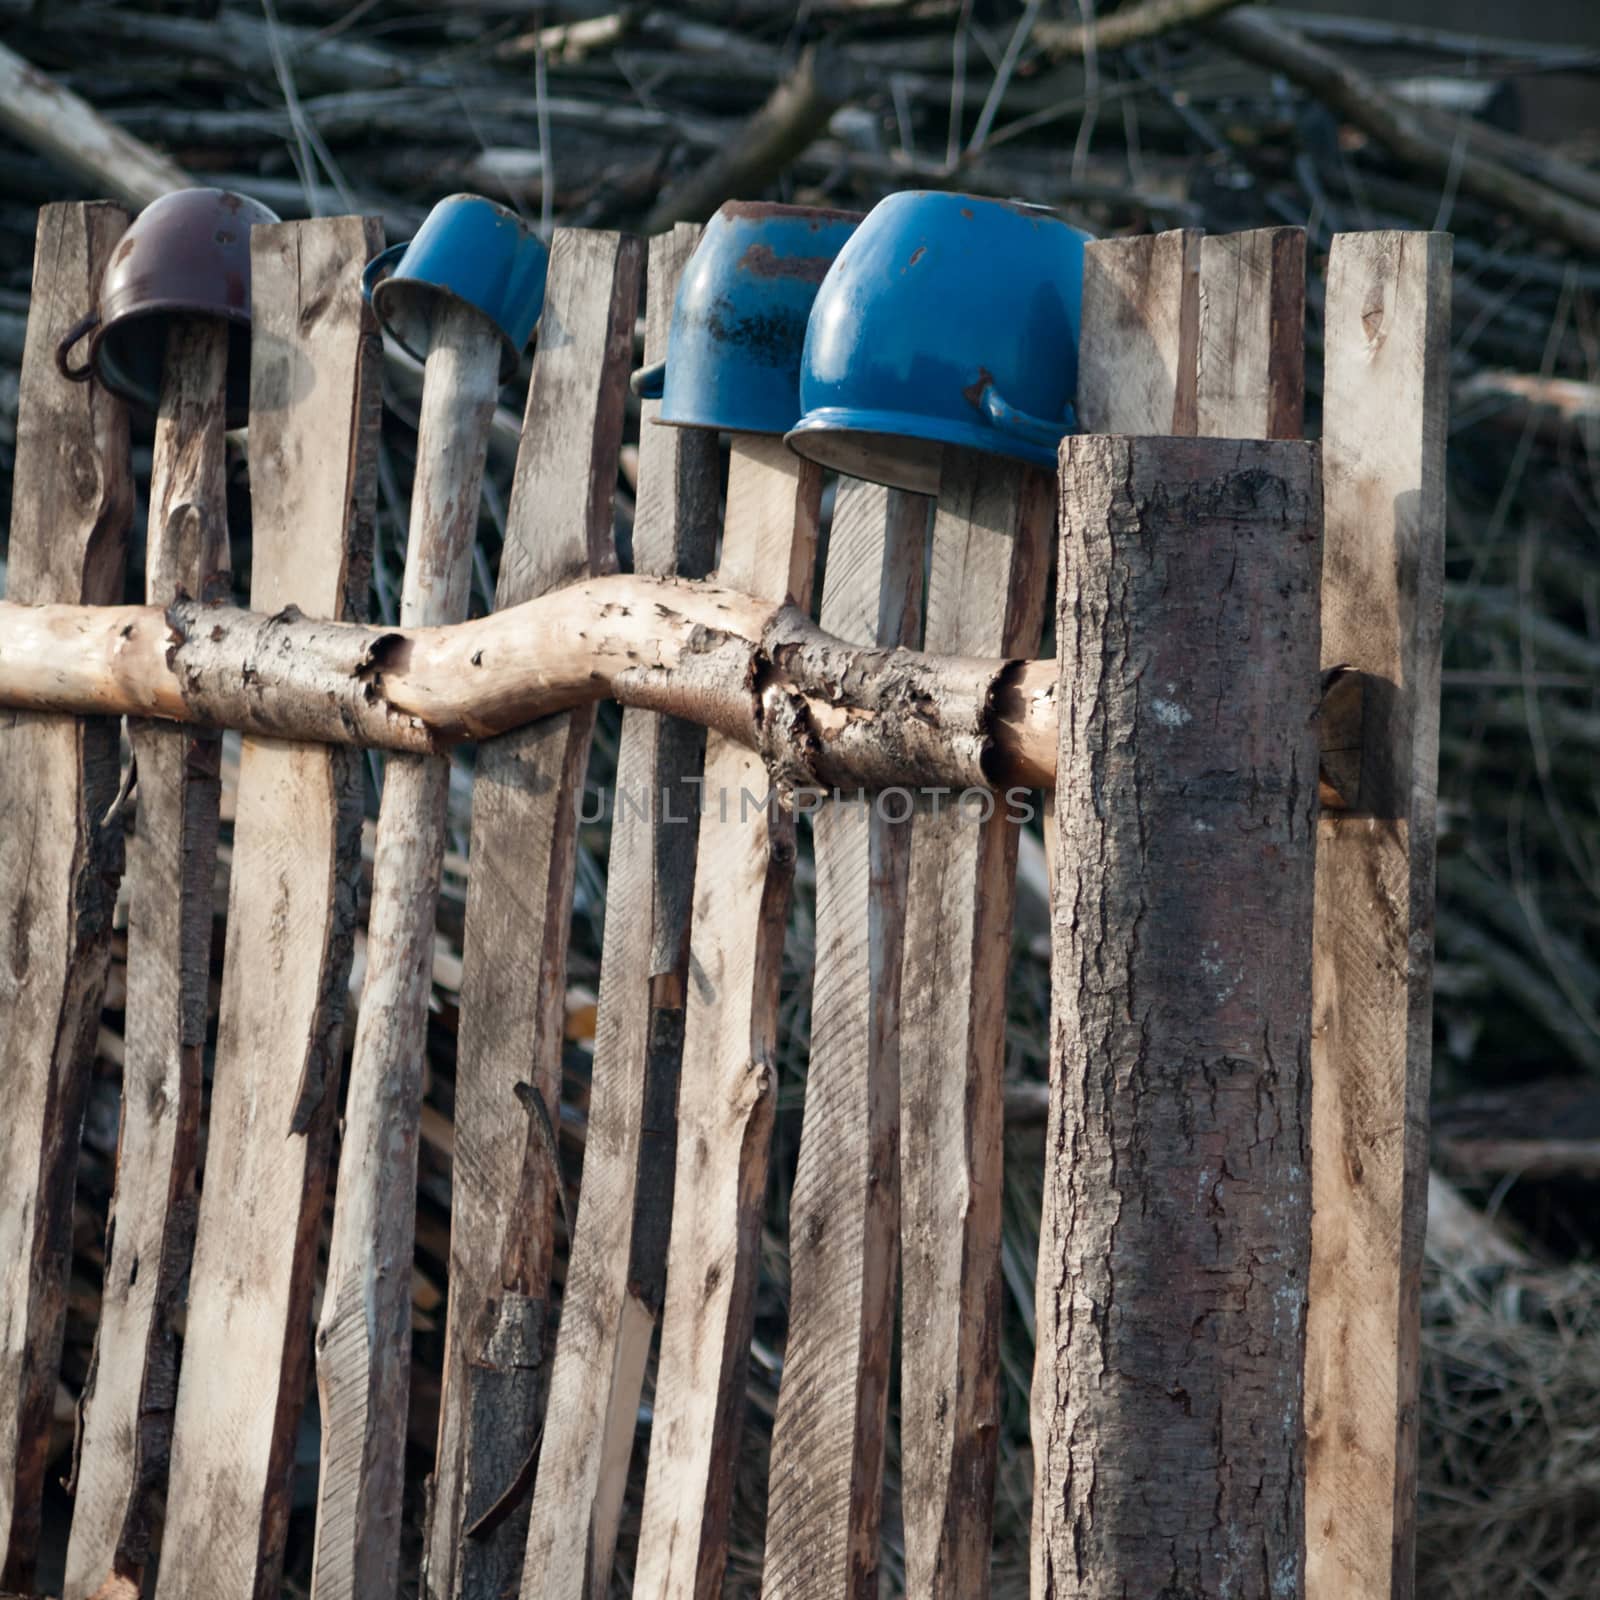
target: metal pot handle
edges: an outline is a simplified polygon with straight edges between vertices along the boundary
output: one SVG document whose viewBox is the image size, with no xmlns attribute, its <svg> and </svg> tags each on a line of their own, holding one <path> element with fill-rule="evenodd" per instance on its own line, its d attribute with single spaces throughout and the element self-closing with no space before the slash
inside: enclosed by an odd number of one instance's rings
<svg viewBox="0 0 1600 1600">
<path fill-rule="evenodd" d="M 386 248 L 369 261 L 363 272 L 362 279 L 363 295 L 369 303 L 383 271 L 399 258 L 409 246 L 409 242 L 401 242 Z"/>
<path fill-rule="evenodd" d="M 666 362 L 661 361 L 637 370 L 630 375 L 630 389 L 635 396 L 643 399 L 658 400 L 663 397 Z"/>
<path fill-rule="evenodd" d="M 992 382 L 985 386 L 981 401 L 982 408 L 990 424 L 1000 431 L 1029 442 L 1055 449 L 1065 434 L 1075 431 L 1077 425 L 1074 409 L 1067 406 L 1061 422 L 1050 422 L 1014 408 L 1006 402 Z"/>
<path fill-rule="evenodd" d="M 56 347 L 55 359 L 58 370 L 64 378 L 71 382 L 80 383 L 89 381 L 93 375 L 92 359 L 76 369 L 70 365 L 68 359 L 69 353 L 78 342 L 97 327 L 100 321 L 99 312 L 95 310 L 86 314 L 65 334 Z"/>
</svg>

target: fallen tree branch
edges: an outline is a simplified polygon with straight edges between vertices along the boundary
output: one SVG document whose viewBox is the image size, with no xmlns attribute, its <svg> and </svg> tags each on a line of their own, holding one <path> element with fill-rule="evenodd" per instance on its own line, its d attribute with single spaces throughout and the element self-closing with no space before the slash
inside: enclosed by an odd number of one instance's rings
<svg viewBox="0 0 1600 1600">
<path fill-rule="evenodd" d="M 1091 38 L 1097 51 L 1113 51 L 1210 18 L 1239 4 L 1241 0 L 1144 0 L 1087 25 L 1045 21 L 1036 22 L 1033 32 L 1035 41 L 1051 58 L 1083 57 Z"/>
<path fill-rule="evenodd" d="M 827 127 L 833 114 L 861 91 L 861 75 L 848 59 L 836 51 L 807 48 L 791 75 L 782 81 L 750 121 L 687 178 L 664 195 L 646 220 L 644 232 L 659 233 L 681 221 L 702 221 L 727 199 L 766 190 Z"/>
<path fill-rule="evenodd" d="M 1451 140 L 1432 133 L 1425 119 L 1334 53 L 1313 44 L 1256 9 L 1216 18 L 1206 32 L 1236 55 L 1289 77 L 1336 113 L 1390 149 L 1400 159 L 1422 170 L 1444 176 L 1455 170 L 1461 191 L 1501 208 L 1591 254 L 1600 252 L 1600 210 L 1570 199 L 1470 147 L 1459 151 Z"/>
<path fill-rule="evenodd" d="M 0 605 L 0 704 L 20 709 L 139 715 L 224 726 L 259 735 L 437 753 L 466 738 L 485 738 L 564 709 L 606 697 L 692 719 L 757 749 L 787 786 L 1048 786 L 1054 773 L 1054 663 L 986 660 L 856 648 L 819 631 L 803 612 L 704 582 L 613 576 L 576 585 L 468 623 L 439 628 L 391 629 L 309 620 L 293 609 L 274 615 L 184 601 L 170 608 Z"/>
</svg>

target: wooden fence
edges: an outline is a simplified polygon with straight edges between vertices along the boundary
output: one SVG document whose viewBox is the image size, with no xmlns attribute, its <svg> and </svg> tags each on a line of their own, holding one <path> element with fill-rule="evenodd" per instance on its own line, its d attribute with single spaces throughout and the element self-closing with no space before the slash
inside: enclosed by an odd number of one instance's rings
<svg viewBox="0 0 1600 1600">
<path fill-rule="evenodd" d="M 737 799 L 852 774 L 917 783 L 1048 779 L 1053 1013 L 1033 1404 L 1035 1597 L 1410 1596 L 1427 1101 L 1449 239 L 1427 234 L 1340 235 L 1328 266 L 1320 446 L 1303 443 L 1305 243 L 1297 230 L 1116 239 L 1089 247 L 1079 413 L 1056 477 L 996 459 L 950 459 L 935 498 L 839 482 L 814 628 L 808 625 L 825 477 L 769 438 L 733 436 L 724 497 L 712 435 L 642 424 L 633 578 L 606 577 L 636 309 L 647 293 L 646 359 L 659 355 L 694 228 L 639 240 L 558 230 L 491 618 L 462 622 L 497 357 L 468 321 L 447 322 L 427 364 L 400 629 L 361 629 L 376 476 L 379 343 L 358 282 L 380 232 L 353 217 L 256 229 L 249 449 L 254 526 L 249 613 L 202 603 L 227 590 L 219 345 L 192 328 L 173 335 L 156 438 L 143 607 L 117 607 L 133 501 L 126 416 L 113 396 L 57 377 L 55 341 L 87 309 L 127 217 L 103 203 L 43 211 L 21 393 L 7 600 L 0 616 L 0 1232 L 0 1588 L 31 1591 L 63 1328 L 75 1161 L 119 881 L 127 900 L 128 1030 L 117 1175 L 94 1365 L 80 1408 L 65 1596 L 238 1600 L 279 1592 L 293 1442 L 314 1360 L 322 1433 L 313 1593 L 370 1600 L 399 1588 L 420 1086 L 450 742 L 477 735 L 456 1093 L 446 1373 L 420 1585 L 427 1596 L 599 1597 L 608 1591 L 646 1373 L 659 1330 L 635 1595 L 714 1597 L 724 1579 L 774 1111 L 779 967 L 797 839 L 793 810 Z M 788 1225 L 793 1294 L 771 1454 L 764 1595 L 875 1598 L 887 1406 L 897 1348 L 907 1593 L 961 1600 L 987 1595 L 998 1432 L 1002 1063 L 1018 830 L 1005 803 L 892 808 L 837 795 L 815 810 L 816 984 L 802 1144 Z M 569 1218 L 554 1144 L 578 808 L 598 696 L 624 701 L 617 786 L 653 794 L 702 780 L 697 827 L 624 806 L 615 817 L 582 1192 Z M 390 745 L 326 1272 L 317 1243 L 339 1096 L 341 1013 L 357 926 L 360 743 Z M 222 987 L 207 1121 L 201 1128 L 220 724 L 243 730 Z M 125 876 L 117 712 L 138 772 Z M 1053 596 L 1057 660 L 1036 660 Z"/>
</svg>

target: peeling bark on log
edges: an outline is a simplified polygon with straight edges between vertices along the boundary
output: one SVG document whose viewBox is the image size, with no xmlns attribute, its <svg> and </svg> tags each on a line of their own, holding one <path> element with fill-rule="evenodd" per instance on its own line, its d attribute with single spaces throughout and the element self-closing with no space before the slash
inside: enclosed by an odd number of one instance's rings
<svg viewBox="0 0 1600 1600">
<path fill-rule="evenodd" d="M 465 737 L 489 738 L 605 697 L 691 719 L 765 754 L 796 785 L 867 787 L 930 781 L 980 785 L 1013 777 L 1022 784 L 1047 782 L 1053 769 L 1054 663 L 859 649 L 820 631 L 799 609 L 716 584 L 655 577 L 613 576 L 588 580 L 454 628 L 385 630 L 180 602 L 169 607 L 0 607 L 0 703 L 28 709 L 136 712 L 272 735 L 439 754 Z"/>
<path fill-rule="evenodd" d="M 649 1348 L 662 1303 L 671 1214 L 677 1092 L 682 1049 L 690 912 L 696 854 L 687 787 L 702 771 L 703 735 L 697 726 L 634 708 L 624 714 L 617 767 L 594 1057 L 582 1185 L 562 1302 L 562 1330 L 553 1368 L 522 1581 L 528 1600 L 585 1600 L 608 1590 Z M 637 572 L 703 575 L 714 558 L 719 491 L 716 437 L 706 431 L 651 426 L 660 404 L 649 400 L 643 409 L 634 556 Z M 663 357 L 678 280 L 698 239 L 699 227 L 685 225 L 651 244 L 645 361 Z"/>
<path fill-rule="evenodd" d="M 220 791 L 220 739 L 213 733 L 137 719 L 128 728 L 137 781 L 136 826 L 129 868 L 128 985 L 122 1117 L 93 1380 L 84 1399 L 80 1500 L 70 1549 L 67 1593 L 77 1600 L 115 1575 L 138 1577 L 152 1554 L 151 1537 L 169 1467 L 177 1386 L 180 1297 L 194 1239 L 195 1193 Z M 229 337 L 218 321 L 174 320 L 168 334 L 152 476 L 146 556 L 147 598 L 158 604 L 228 586 L 223 403 Z"/>
<path fill-rule="evenodd" d="M 159 1599 L 262 1600 L 276 1595 L 288 1520 L 293 1443 L 307 1388 L 311 1300 L 360 871 L 360 766 L 351 753 L 252 737 L 242 741 L 225 955 L 203 1188 L 189 1289 L 166 1521 L 157 1585 Z M 298 602 L 314 613 L 340 616 L 364 606 L 376 483 L 379 342 L 360 287 L 360 264 L 382 241 L 373 219 L 341 218 L 258 228 L 251 238 L 255 344 L 250 391 L 254 545 L 251 599 L 266 612 Z"/>
<path fill-rule="evenodd" d="M 1127 1594 L 1276 1600 L 1301 1592 L 1304 1569 L 1302 1366 L 1310 1234 L 1310 990 L 1321 532 L 1317 452 L 1310 444 L 1077 436 L 1062 445 L 1060 840 L 1054 891 L 1052 1098 L 1038 1285 L 1033 1431 L 1037 1475 L 1032 1593 L 1040 1600 L 1121 1600 Z"/>
<path fill-rule="evenodd" d="M 0 1121 L 0 1583 L 26 1590 L 34 1566 L 65 1315 L 78 1144 L 109 956 L 112 912 L 122 868 L 122 822 L 107 815 L 119 788 L 118 728 L 115 721 L 12 712 L 0 715 L 0 1071 L 6 1102 Z M 40 216 L 18 421 L 8 572 L 9 595 L 17 602 L 105 603 L 120 594 L 133 491 L 125 407 L 99 385 L 68 385 L 54 369 L 56 342 L 97 300 L 100 276 L 128 222 L 125 212 L 108 204 L 46 206 Z"/>
<path fill-rule="evenodd" d="M 312 1586 L 313 1600 L 357 1600 L 398 1590 L 410 1360 L 417 1157 L 438 892 L 445 845 L 450 767 L 445 757 L 395 754 L 386 765 L 377 828 L 366 967 L 347 1089 L 326 1285 L 316 1341 L 322 1428 L 318 1513 Z M 497 329 L 473 306 L 447 305 L 436 317 L 427 359 L 400 616 L 403 626 L 431 626 L 465 619 L 482 479 L 498 390 L 501 343 Z"/>
</svg>

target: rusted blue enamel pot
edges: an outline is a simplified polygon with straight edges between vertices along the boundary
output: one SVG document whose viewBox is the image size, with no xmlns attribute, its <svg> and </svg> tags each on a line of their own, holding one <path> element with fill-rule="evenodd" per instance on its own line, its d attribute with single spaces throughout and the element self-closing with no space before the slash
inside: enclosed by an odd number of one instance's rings
<svg viewBox="0 0 1600 1600">
<path fill-rule="evenodd" d="M 242 427 L 248 419 L 251 304 L 250 230 L 255 225 L 279 222 L 275 213 L 248 197 L 215 188 L 189 188 L 164 195 L 147 206 L 123 234 L 103 275 L 97 309 L 70 330 L 55 353 L 61 373 L 76 382 L 95 377 L 107 388 L 153 413 L 158 407 L 169 330 L 176 317 L 216 319 L 228 325 L 229 343 L 226 371 L 226 426 Z M 87 361 L 72 366 L 71 349 L 86 336 L 90 338 Z"/>
<path fill-rule="evenodd" d="M 476 308 L 494 325 L 502 340 L 501 381 L 507 381 L 514 372 L 542 311 L 549 256 L 533 225 L 505 207 L 479 195 L 457 194 L 437 202 L 412 240 L 389 247 L 367 264 L 363 284 L 385 331 L 419 361 L 425 361 L 431 344 L 434 316 L 447 303 L 463 302 Z"/>
<path fill-rule="evenodd" d="M 786 437 L 797 453 L 851 475 L 925 493 L 936 492 L 943 451 L 952 446 L 1015 458 L 1054 470 L 1060 439 L 1073 429 L 1085 243 L 1091 238 L 1043 207 L 946 192 L 901 192 L 877 205 L 835 260 L 812 309 L 801 368 L 802 419 Z"/>
<path fill-rule="evenodd" d="M 729 202 L 711 217 L 679 283 L 665 361 L 634 374 L 634 393 L 662 401 L 658 421 L 682 426 L 783 435 L 800 417 L 799 370 L 811 305 L 831 264 L 862 219 L 857 213 L 760 203 Z"/>
</svg>

